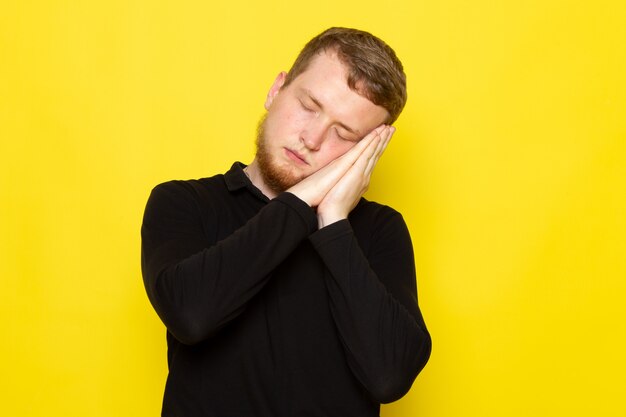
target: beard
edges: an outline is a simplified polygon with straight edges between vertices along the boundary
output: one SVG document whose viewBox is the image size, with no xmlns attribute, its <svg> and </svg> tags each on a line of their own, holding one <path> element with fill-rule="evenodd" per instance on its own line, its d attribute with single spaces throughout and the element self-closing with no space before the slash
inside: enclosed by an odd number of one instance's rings
<svg viewBox="0 0 626 417">
<path fill-rule="evenodd" d="M 270 151 L 268 144 L 268 139 L 265 133 L 265 127 L 267 120 L 267 112 L 260 120 L 257 128 L 256 149 L 256 160 L 262 177 L 266 185 L 273 191 L 278 193 L 283 192 L 302 180 L 303 176 L 294 172 L 288 167 L 282 166 L 276 161 L 275 157 Z"/>
</svg>

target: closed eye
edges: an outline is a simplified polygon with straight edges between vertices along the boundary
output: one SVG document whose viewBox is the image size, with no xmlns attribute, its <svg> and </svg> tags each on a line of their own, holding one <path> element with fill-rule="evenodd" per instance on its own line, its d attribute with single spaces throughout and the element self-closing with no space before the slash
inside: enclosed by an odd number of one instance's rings
<svg viewBox="0 0 626 417">
<path fill-rule="evenodd" d="M 310 106 L 309 106 L 306 104 L 301 100 L 299 100 L 299 102 L 302 108 L 307 111 L 310 112 L 314 112 L 315 110 Z"/>
<path fill-rule="evenodd" d="M 353 142 L 358 140 L 355 139 L 346 137 L 341 134 L 340 134 L 338 129 L 335 129 L 335 132 L 339 139 L 346 141 L 348 141 Z"/>
</svg>

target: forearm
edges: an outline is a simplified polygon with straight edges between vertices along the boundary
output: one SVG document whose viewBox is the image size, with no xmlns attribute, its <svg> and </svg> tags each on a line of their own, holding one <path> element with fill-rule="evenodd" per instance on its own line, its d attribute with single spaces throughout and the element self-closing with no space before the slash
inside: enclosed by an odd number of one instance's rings
<svg viewBox="0 0 626 417">
<path fill-rule="evenodd" d="M 204 340 L 244 310 L 247 302 L 262 289 L 269 278 L 270 272 L 292 252 L 294 248 L 316 228 L 316 219 L 311 209 L 292 195 L 285 194 L 270 202 L 244 225 L 224 239 L 212 243 L 194 227 L 185 223 L 192 214 L 161 207 L 168 202 L 159 201 L 148 205 L 142 231 L 143 239 L 142 252 L 144 281 L 149 298 L 156 311 L 170 332 L 182 342 L 191 344 Z"/>
<path fill-rule="evenodd" d="M 398 399 L 406 393 L 417 375 L 430 357 L 431 341 L 418 308 L 415 294 L 401 294 L 394 287 L 395 295 L 382 283 L 378 274 L 403 274 L 403 277 L 393 277 L 397 282 L 415 280 L 411 267 L 412 257 L 403 264 L 390 259 L 390 263 L 382 266 L 380 271 L 374 271 L 363 253 L 347 220 L 332 225 L 324 232 L 318 232 L 310 238 L 329 270 L 326 281 L 333 317 L 337 326 L 352 371 L 375 399 L 380 402 L 388 402 Z"/>
</svg>

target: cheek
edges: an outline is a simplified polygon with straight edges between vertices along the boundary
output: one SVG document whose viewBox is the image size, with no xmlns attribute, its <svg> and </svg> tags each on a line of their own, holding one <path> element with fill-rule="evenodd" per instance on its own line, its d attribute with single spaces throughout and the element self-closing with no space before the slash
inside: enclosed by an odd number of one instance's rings
<svg viewBox="0 0 626 417">
<path fill-rule="evenodd" d="M 352 142 L 339 140 L 331 140 L 325 143 L 326 147 L 323 153 L 323 164 L 325 165 L 338 158 L 343 155 L 356 145 L 356 142 Z"/>
<path fill-rule="evenodd" d="M 308 115 L 302 112 L 288 108 L 282 108 L 268 116 L 273 127 L 273 131 L 280 136 L 295 136 L 300 134 L 309 121 Z"/>
</svg>

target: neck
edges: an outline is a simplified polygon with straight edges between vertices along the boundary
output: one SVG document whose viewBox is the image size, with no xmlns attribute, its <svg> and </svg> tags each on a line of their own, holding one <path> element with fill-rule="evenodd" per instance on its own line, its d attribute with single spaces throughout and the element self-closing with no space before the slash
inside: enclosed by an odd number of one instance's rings
<svg viewBox="0 0 626 417">
<path fill-rule="evenodd" d="M 277 197 L 278 193 L 268 187 L 264 180 L 259 168 L 258 163 L 255 158 L 244 170 L 244 171 L 254 186 L 258 188 L 264 195 L 270 199 Z"/>
</svg>

